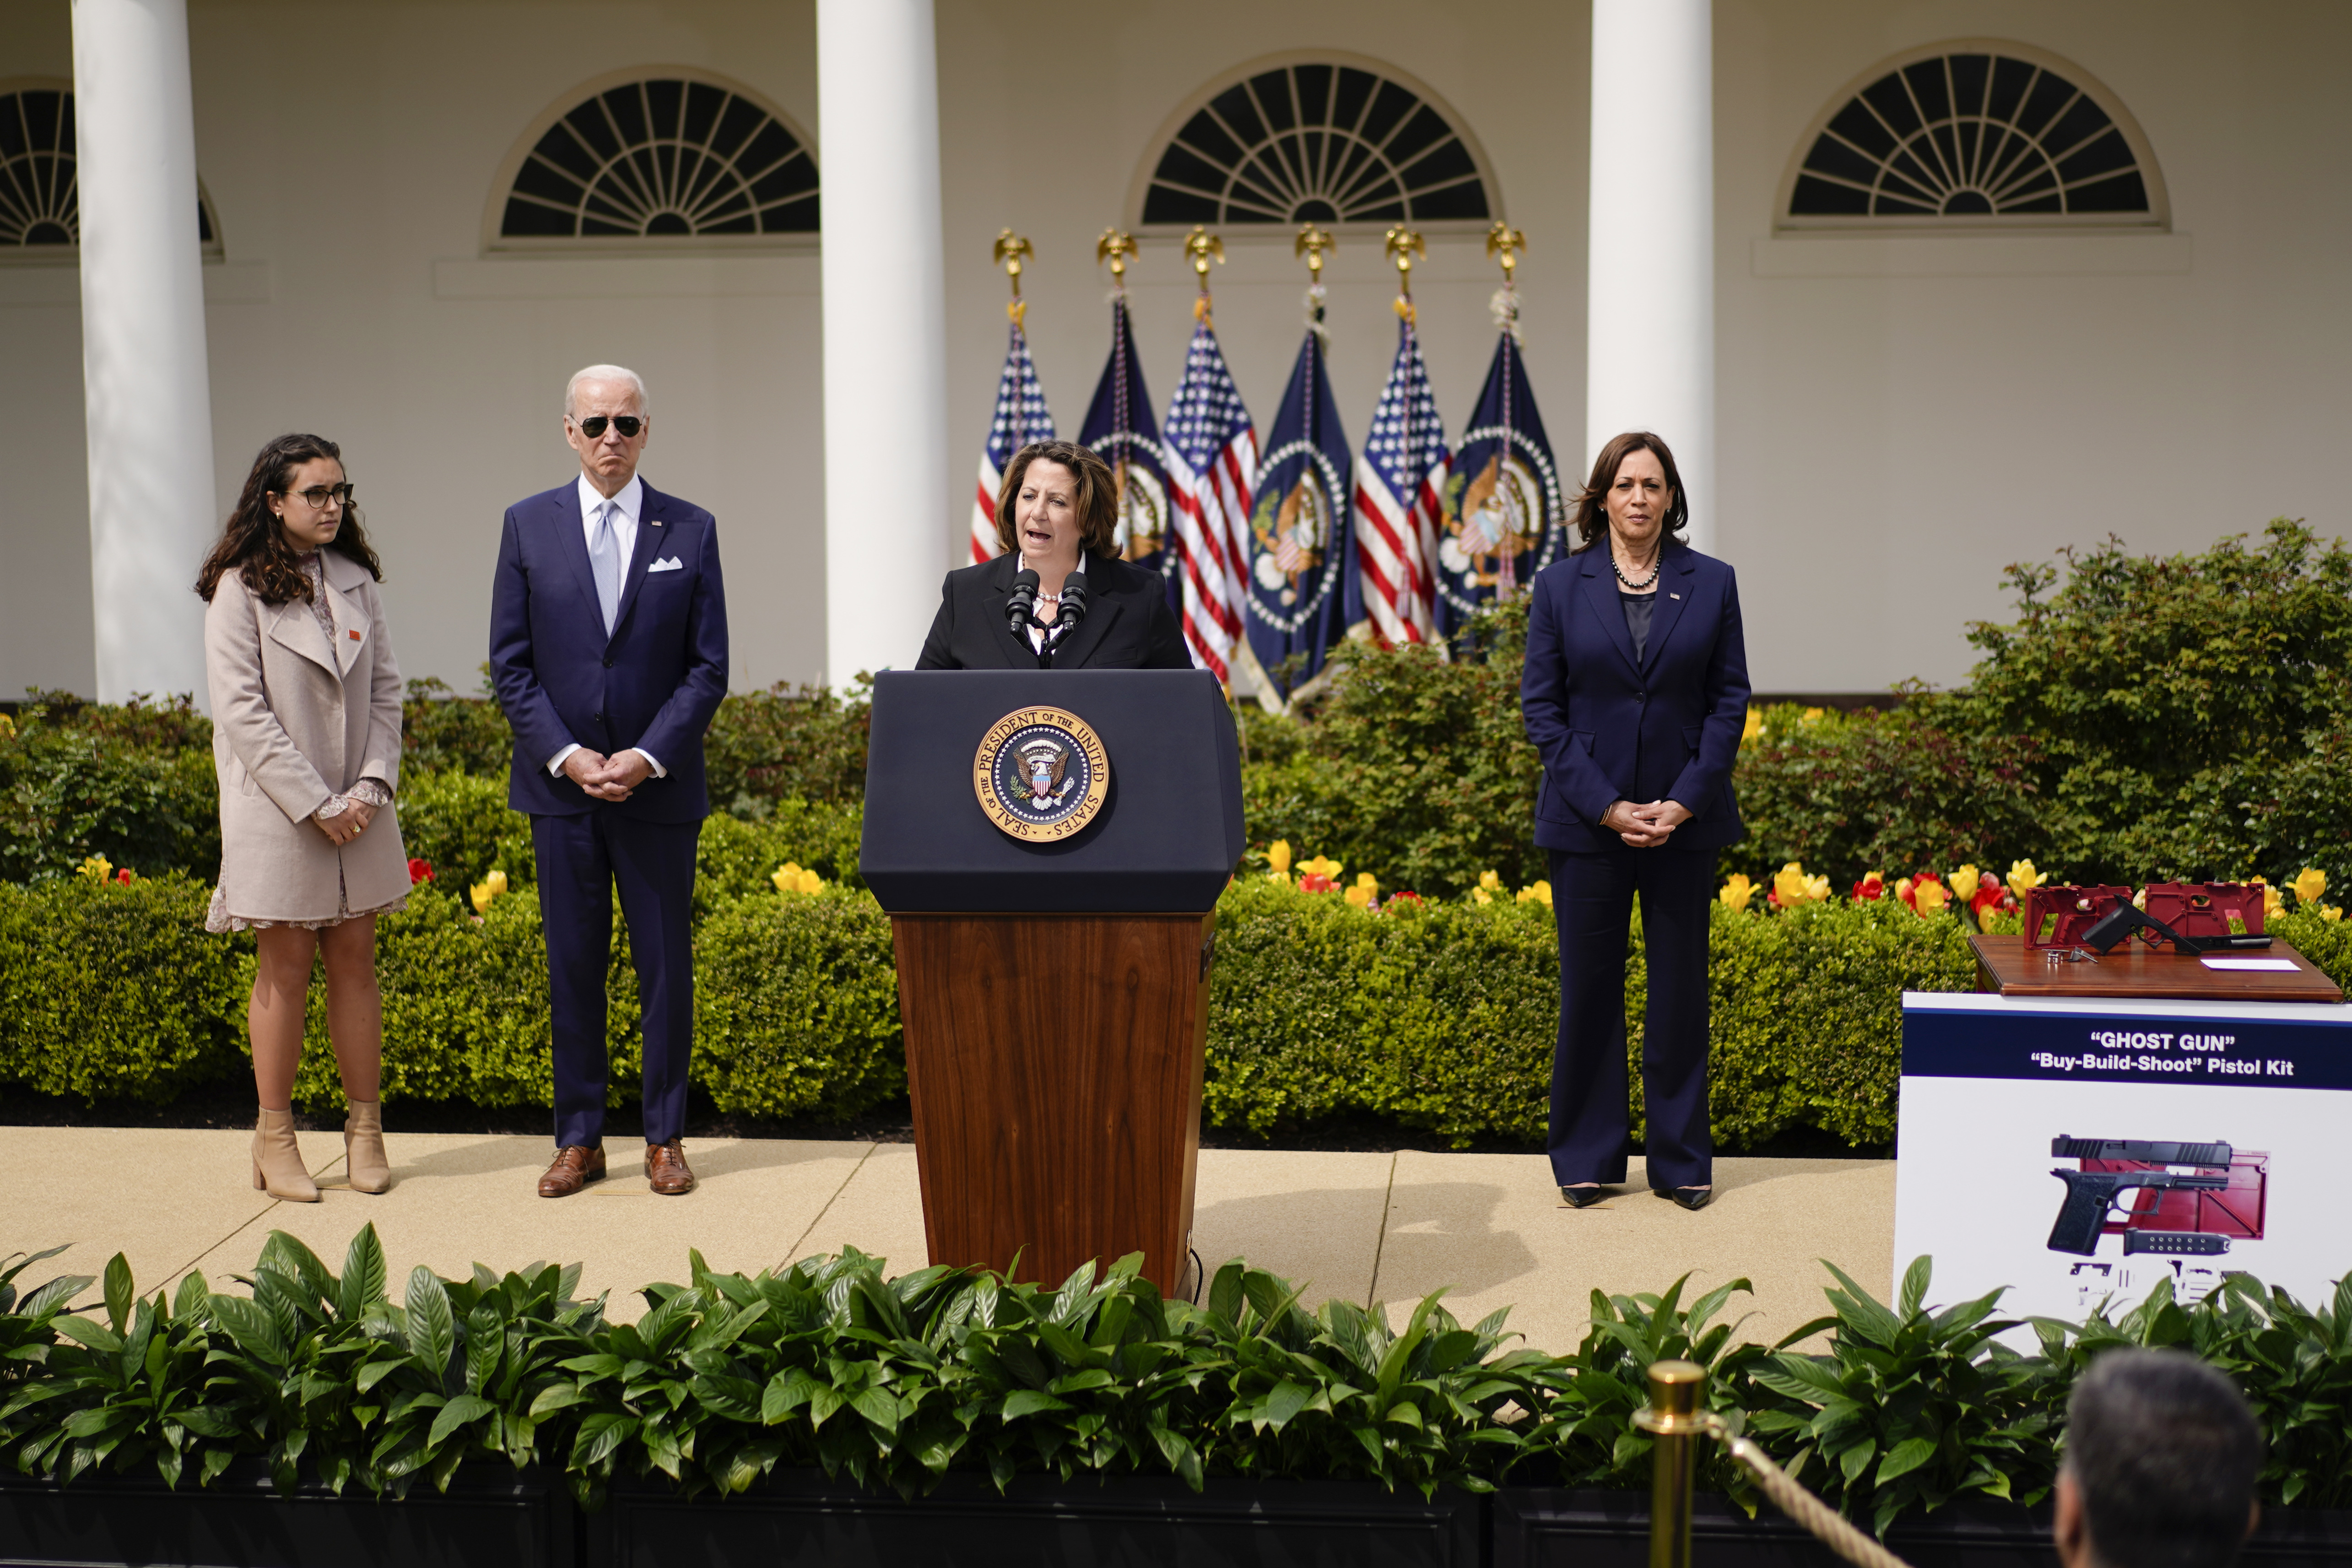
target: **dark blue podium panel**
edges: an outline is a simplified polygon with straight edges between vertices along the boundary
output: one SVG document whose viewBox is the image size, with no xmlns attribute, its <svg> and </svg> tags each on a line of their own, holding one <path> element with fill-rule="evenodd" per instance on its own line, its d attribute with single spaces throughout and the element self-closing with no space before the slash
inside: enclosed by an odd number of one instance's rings
<svg viewBox="0 0 2352 1568">
<path fill-rule="evenodd" d="M 887 912 L 1196 912 L 1212 909 L 1246 847 L 1234 723 L 1214 676 L 1203 670 L 885 671 L 875 681 L 859 870 Z M 1085 721 L 1099 736 L 1108 759 L 1109 787 L 1102 807 L 1087 826 L 1066 839 L 1025 843 L 999 829 L 984 814 L 974 788 L 974 763 L 984 734 L 1000 720 L 1023 707 L 1055 706 Z"/>
</svg>

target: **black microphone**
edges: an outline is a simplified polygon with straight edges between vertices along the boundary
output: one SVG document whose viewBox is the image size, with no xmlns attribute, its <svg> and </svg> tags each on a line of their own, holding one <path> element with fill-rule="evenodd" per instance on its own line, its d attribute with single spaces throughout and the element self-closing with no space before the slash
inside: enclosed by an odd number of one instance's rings
<svg viewBox="0 0 2352 1568">
<path fill-rule="evenodd" d="M 1025 642 L 1028 630 L 1033 621 L 1034 606 L 1040 585 L 1039 574 L 1034 570 L 1023 570 L 1015 578 L 1006 609 L 1008 626 L 1013 637 Z"/>
<path fill-rule="evenodd" d="M 1087 607 L 1087 590 L 1081 576 L 1075 573 L 1066 579 L 1061 591 L 1060 608 L 1055 626 L 1055 631 L 1066 634 L 1076 627 L 1085 616 Z"/>
</svg>

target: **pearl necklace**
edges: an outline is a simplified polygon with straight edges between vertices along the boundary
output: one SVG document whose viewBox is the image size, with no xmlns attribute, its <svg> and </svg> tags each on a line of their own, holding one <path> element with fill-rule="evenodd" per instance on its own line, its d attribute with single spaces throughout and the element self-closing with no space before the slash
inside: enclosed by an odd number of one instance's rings
<svg viewBox="0 0 2352 1568">
<path fill-rule="evenodd" d="M 1626 576 L 1622 567 L 1617 563 L 1612 543 L 1611 556 L 1612 571 L 1620 582 L 1625 588 L 1637 592 L 1652 587 L 1657 581 L 1663 560 L 1662 549 L 1654 560 L 1648 577 L 1637 582 Z"/>
</svg>

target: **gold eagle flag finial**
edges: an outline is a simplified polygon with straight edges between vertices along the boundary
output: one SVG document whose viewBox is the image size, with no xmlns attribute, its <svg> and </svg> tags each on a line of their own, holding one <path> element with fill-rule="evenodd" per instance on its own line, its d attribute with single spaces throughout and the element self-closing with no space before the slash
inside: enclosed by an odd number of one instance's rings
<svg viewBox="0 0 2352 1568">
<path fill-rule="evenodd" d="M 1207 324 L 1211 320 L 1211 297 L 1208 278 L 1212 259 L 1220 266 L 1226 260 L 1221 237 L 1208 233 L 1204 226 L 1195 225 L 1183 240 L 1183 248 L 1199 280 L 1199 294 L 1192 307 L 1196 320 Z"/>
<path fill-rule="evenodd" d="M 1486 241 L 1486 253 L 1498 259 L 1507 284 L 1512 281 L 1518 253 L 1528 247 L 1524 233 L 1512 228 L 1505 222 L 1498 220 L 1489 229 Z"/>
<path fill-rule="evenodd" d="M 1008 304 L 1008 317 L 1016 328 L 1023 325 L 1025 314 L 1025 303 L 1021 297 L 1021 277 L 1026 259 L 1034 258 L 1034 247 L 1029 240 L 1008 227 L 1002 230 L 992 245 L 992 265 L 1003 267 L 1010 280 L 1012 298 Z"/>
<path fill-rule="evenodd" d="M 1106 228 L 1096 243 L 1096 258 L 1098 266 L 1108 261 L 1116 287 L 1122 288 L 1129 258 L 1137 254 L 1139 248 L 1134 236 L 1118 230 L 1115 226 Z"/>
<path fill-rule="evenodd" d="M 1311 221 L 1302 224 L 1294 243 L 1294 254 L 1307 258 L 1312 281 L 1319 283 L 1325 251 L 1336 249 L 1336 238 Z"/>
<path fill-rule="evenodd" d="M 1384 239 L 1384 251 L 1393 261 L 1399 275 L 1400 294 L 1394 304 L 1395 312 L 1409 323 L 1414 321 L 1414 310 L 1411 295 L 1411 274 L 1416 254 L 1426 260 L 1426 251 L 1423 237 L 1419 233 L 1402 226 L 1388 228 Z"/>
</svg>

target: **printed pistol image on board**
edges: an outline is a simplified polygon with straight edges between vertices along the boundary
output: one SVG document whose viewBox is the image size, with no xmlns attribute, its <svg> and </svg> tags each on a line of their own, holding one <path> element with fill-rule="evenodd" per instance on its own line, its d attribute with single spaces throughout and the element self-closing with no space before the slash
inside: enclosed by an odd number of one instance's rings
<svg viewBox="0 0 2352 1568">
<path fill-rule="evenodd" d="M 2066 1190 L 2047 1244 L 2050 1250 L 2093 1258 L 2104 1235 L 2120 1235 L 2122 1255 L 2205 1257 L 2227 1254 L 2231 1239 L 2260 1240 L 2263 1234 L 2269 1156 L 2266 1152 L 2238 1150 L 2227 1142 L 2194 1142 L 2072 1138 L 2062 1134 L 2052 1141 L 2053 1157 L 2075 1160 L 2078 1168 L 2053 1170 Z"/>
</svg>

